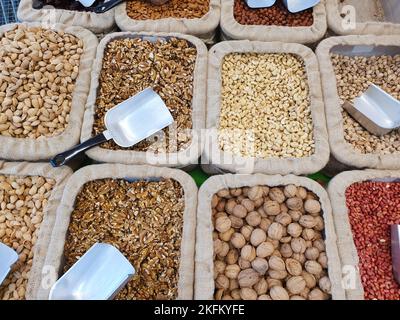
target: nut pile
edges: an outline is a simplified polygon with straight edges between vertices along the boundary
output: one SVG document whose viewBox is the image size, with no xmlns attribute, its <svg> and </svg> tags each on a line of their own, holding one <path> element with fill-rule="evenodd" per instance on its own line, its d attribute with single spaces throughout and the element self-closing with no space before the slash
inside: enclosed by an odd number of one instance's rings
<svg viewBox="0 0 400 320">
<path fill-rule="evenodd" d="M 219 124 L 219 144 L 221 149 L 236 155 L 263 158 L 277 157 L 282 158 L 299 158 L 311 156 L 315 151 L 315 145 L 313 137 L 313 127 L 310 104 L 309 91 L 304 63 L 296 56 L 291 54 L 281 54 L 235 53 L 225 56 L 222 66 L 222 77 L 221 106 Z"/>
<path fill-rule="evenodd" d="M 271 7 L 258 9 L 251 8 L 246 4 L 245 0 L 234 0 L 234 17 L 237 22 L 243 25 L 273 25 L 278 26 L 301 27 L 311 26 L 313 23 L 313 10 L 309 9 L 298 13 L 292 13 L 288 11 L 281 1 L 278 2 Z"/>
<path fill-rule="evenodd" d="M 144 0 L 131 0 L 127 2 L 126 10 L 129 17 L 135 20 L 155 20 L 167 18 L 181 18 L 194 19 L 203 17 L 209 10 L 210 4 L 210 0 L 170 0 L 164 4 L 160 5 L 156 5 Z"/>
<path fill-rule="evenodd" d="M 334 68 L 336 76 L 338 93 L 342 103 L 347 100 L 352 101 L 363 93 L 368 88 L 371 83 L 379 86 L 384 90 L 398 99 L 400 99 L 400 55 L 390 56 L 386 55 L 369 57 L 357 56 L 354 57 L 336 54 L 332 54 L 331 58 Z M 344 110 L 342 110 L 344 133 L 344 139 L 362 154 L 391 154 L 400 152 L 400 131 L 397 130 L 381 137 L 375 136 L 367 131 Z"/>
<path fill-rule="evenodd" d="M 320 203 L 315 195 L 304 188 L 291 185 L 283 187 L 275 187 L 259 186 L 220 190 L 212 199 L 214 254 L 215 299 L 232 300 L 256 300 L 302 300 L 306 299 L 315 300 L 330 299 L 331 285 L 327 272 L 327 258 L 323 236 L 324 226 Z"/>
<path fill-rule="evenodd" d="M 79 11 L 89 11 L 92 9 L 87 7 L 83 5 L 77 0 L 73 1 L 57 0 L 33 0 L 33 8 L 38 9 L 40 9 L 46 6 L 46 8 L 51 8 L 48 6 L 52 6 L 56 9 L 61 9 Z M 91 7 L 95 7 L 100 4 L 104 3 L 104 0 L 96 0 L 92 5 Z"/>
<path fill-rule="evenodd" d="M 165 137 L 160 137 L 156 143 L 150 139 L 141 142 L 128 150 L 163 152 L 174 152 L 184 149 L 190 144 L 191 138 L 190 130 L 192 126 L 192 114 L 193 82 L 197 51 L 187 40 L 172 38 L 167 41 L 159 40 L 154 43 L 137 38 L 125 38 L 111 41 L 107 46 L 104 55 L 97 100 L 93 133 L 98 134 L 105 130 L 104 119 L 105 113 L 111 108 L 148 87 L 152 87 L 163 99 L 170 111 L 175 121 L 176 139 L 172 130 L 164 129 Z M 123 149 L 110 140 L 101 146 L 107 149 L 118 150 Z"/>
<path fill-rule="evenodd" d="M 4 33 L 0 39 L 0 135 L 18 138 L 31 138 L 35 139 L 45 136 L 54 136 L 63 132 L 68 124 L 71 107 L 72 95 L 79 70 L 80 57 L 83 52 L 83 41 L 72 35 L 38 27 L 28 27 L 19 25 L 12 30 Z"/>
<path fill-rule="evenodd" d="M 360 273 L 364 291 L 365 299 L 372 300 L 376 299 L 383 300 L 400 300 L 400 287 L 395 280 L 393 274 L 391 254 L 391 237 L 390 226 L 393 224 L 400 224 L 400 183 L 372 182 L 362 182 L 351 185 L 346 191 L 346 204 L 349 211 L 349 218 L 353 234 L 353 238 L 358 252 Z"/>
<path fill-rule="evenodd" d="M 32 176 L 26 177 L 6 175 L 0 175 L 0 241 L 12 248 L 19 254 L 19 260 L 14 264 L 10 273 L 6 279 L 0 287 L 0 300 L 21 300 L 25 298 L 25 294 L 34 255 L 34 248 L 38 235 L 41 223 L 44 217 L 43 213 L 55 184 L 54 180 L 38 176 Z"/>
<path fill-rule="evenodd" d="M 72 214 L 65 245 L 64 254 L 66 261 L 65 272 L 96 242 L 110 243 L 120 250 L 136 269 L 136 274 L 133 278 L 117 296 L 116 299 L 173 299 L 177 297 L 178 274 L 180 262 L 180 251 L 183 222 L 184 201 L 183 190 L 179 183 L 171 179 L 166 179 L 156 182 L 138 181 L 134 182 L 118 179 L 93 180 L 85 184 L 77 197 L 74 210 Z"/>
</svg>

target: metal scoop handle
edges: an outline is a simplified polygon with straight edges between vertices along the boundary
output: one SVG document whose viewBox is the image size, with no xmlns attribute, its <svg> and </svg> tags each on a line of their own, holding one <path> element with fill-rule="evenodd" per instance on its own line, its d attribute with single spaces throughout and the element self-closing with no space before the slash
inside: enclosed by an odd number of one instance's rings
<svg viewBox="0 0 400 320">
<path fill-rule="evenodd" d="M 72 159 L 80 153 L 85 151 L 96 146 L 105 142 L 108 141 L 108 140 L 104 133 L 101 133 L 90 139 L 76 146 L 69 150 L 59 154 L 50 160 L 51 165 L 54 167 L 59 167 L 65 165 L 68 161 Z"/>
<path fill-rule="evenodd" d="M 99 14 L 99 13 L 103 13 L 111 9 L 121 3 L 125 1 L 126 0 L 111 0 L 105 3 L 104 3 L 92 8 L 92 11 Z"/>
</svg>

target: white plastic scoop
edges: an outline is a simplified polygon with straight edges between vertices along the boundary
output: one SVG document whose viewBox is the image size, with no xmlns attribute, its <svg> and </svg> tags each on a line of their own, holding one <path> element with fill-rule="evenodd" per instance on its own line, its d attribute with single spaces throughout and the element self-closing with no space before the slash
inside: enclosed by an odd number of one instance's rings
<svg viewBox="0 0 400 320">
<path fill-rule="evenodd" d="M 112 300 L 118 293 L 122 289 L 135 273 L 135 269 L 119 250 L 110 244 L 100 243 L 96 243 L 53 285 L 49 295 L 49 300 Z"/>
<path fill-rule="evenodd" d="M 283 0 L 283 2 L 286 7 L 291 13 L 295 13 L 306 10 L 315 6 L 321 1 L 319 0 Z"/>
<path fill-rule="evenodd" d="M 382 136 L 400 127 L 400 102 L 389 94 L 376 85 L 372 84 L 361 96 L 355 99 L 353 105 L 349 102 L 344 103 L 343 108 L 358 122 L 367 130 L 371 133 L 377 136 Z"/>
<path fill-rule="evenodd" d="M 12 266 L 18 259 L 18 254 L 12 249 L 6 245 L 0 242 L 0 286 L 4 280 L 7 276 L 10 271 Z"/>
<path fill-rule="evenodd" d="M 130 147 L 149 137 L 173 123 L 173 118 L 167 107 L 159 95 L 152 88 L 148 88 L 110 109 L 106 114 L 104 122 L 107 130 L 96 136 L 63 153 L 56 155 L 50 162 L 55 168 L 63 165 L 80 153 L 109 140 L 113 139 L 115 143 L 124 148 Z"/>
<path fill-rule="evenodd" d="M 275 4 L 276 0 L 246 0 L 246 4 L 251 8 L 265 8 L 273 6 Z"/>
</svg>

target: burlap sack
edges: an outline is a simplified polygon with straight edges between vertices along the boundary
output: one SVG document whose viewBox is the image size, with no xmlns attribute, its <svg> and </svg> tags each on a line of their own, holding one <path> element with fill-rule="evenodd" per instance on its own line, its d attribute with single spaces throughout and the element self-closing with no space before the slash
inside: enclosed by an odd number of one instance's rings
<svg viewBox="0 0 400 320">
<path fill-rule="evenodd" d="M 60 23 L 71 26 L 79 26 L 90 30 L 95 33 L 99 33 L 111 29 L 114 25 L 114 8 L 102 14 L 97 14 L 93 12 L 87 12 L 67 10 L 50 8 L 34 9 L 33 6 L 33 0 L 21 0 L 19 5 L 17 14 L 20 21 L 36 21 L 44 23 L 47 25 L 52 25 L 58 23 Z"/>
<path fill-rule="evenodd" d="M 308 27 L 267 26 L 257 25 L 243 25 L 238 23 L 234 17 L 234 0 L 223 0 L 221 8 L 221 27 L 225 39 L 242 39 L 260 41 L 275 41 L 290 42 L 306 44 L 310 44 L 316 42 L 322 38 L 327 30 L 327 26 L 325 6 L 325 0 L 322 0 L 318 5 L 314 7 L 313 12 L 314 22 L 312 26 Z"/>
<path fill-rule="evenodd" d="M 228 174 L 211 177 L 202 186 L 199 191 L 198 201 L 196 234 L 197 234 L 195 261 L 195 299 L 213 299 L 214 290 L 213 265 L 213 243 L 212 236 L 213 226 L 211 216 L 211 200 L 213 195 L 222 189 L 229 188 L 249 187 L 259 185 L 266 185 L 271 187 L 292 184 L 298 186 L 302 186 L 313 192 L 319 197 L 322 207 L 325 226 L 325 239 L 326 251 L 328 259 L 328 271 L 332 286 L 332 297 L 336 300 L 340 300 L 345 299 L 345 293 L 341 286 L 341 265 L 336 245 L 336 236 L 330 202 L 326 191 L 316 182 L 307 178 L 292 175 L 284 176 L 279 175 L 269 176 L 260 174 L 250 175 L 237 175 Z"/>
<path fill-rule="evenodd" d="M 366 36 L 349 36 L 328 38 L 320 43 L 316 51 L 320 66 L 323 91 L 324 91 L 325 108 L 330 145 L 333 156 L 340 162 L 348 166 L 358 168 L 365 168 L 386 169 L 393 170 L 400 169 L 400 154 L 390 154 L 386 155 L 372 154 L 362 154 L 345 141 L 343 124 L 342 109 L 338 92 L 336 78 L 330 55 L 333 49 L 349 46 L 362 46 L 368 51 L 368 47 L 387 46 L 395 46 L 400 47 L 400 37 L 394 36 L 377 36 L 370 35 Z M 358 50 L 353 50 L 353 55 L 363 54 Z"/>
<path fill-rule="evenodd" d="M 363 171 L 352 171 L 344 172 L 336 176 L 329 184 L 328 191 L 332 206 L 333 211 L 333 215 L 337 236 L 337 242 L 339 253 L 344 275 L 346 274 L 350 281 L 343 281 L 346 286 L 346 295 L 349 300 L 359 300 L 364 299 L 364 292 L 358 268 L 359 259 L 356 247 L 353 238 L 350 222 L 348 216 L 348 209 L 346 205 L 346 199 L 345 195 L 346 189 L 355 183 L 370 180 L 394 181 L 400 179 L 400 171 L 390 171 L 367 170 Z M 355 280 L 355 288 L 351 288 L 351 281 Z M 355 276 L 355 279 L 349 277 Z"/>
<path fill-rule="evenodd" d="M 314 127 L 315 153 L 311 156 L 306 158 L 290 158 L 286 159 L 274 158 L 269 159 L 251 158 L 245 158 L 220 150 L 218 146 L 218 138 L 217 134 L 210 134 L 209 139 L 206 143 L 202 158 L 202 163 L 206 164 L 210 163 L 224 170 L 232 172 L 241 173 L 293 174 L 302 175 L 315 173 L 323 168 L 329 160 L 329 151 L 328 136 L 326 126 L 322 94 L 318 63 L 317 59 L 311 49 L 299 44 L 292 44 L 276 42 L 268 43 L 247 41 L 243 41 L 229 41 L 220 43 L 211 48 L 209 55 L 208 73 L 207 128 L 216 131 L 219 124 L 219 120 L 221 93 L 221 69 L 224 56 L 230 53 L 243 53 L 247 52 L 268 53 L 292 53 L 297 55 L 304 60 L 309 85 L 311 105 L 311 111 Z M 224 160 L 229 158 L 229 162 Z"/>
<path fill-rule="evenodd" d="M 43 211 L 43 220 L 40 227 L 37 241 L 34 247 L 34 254 L 33 261 L 26 290 L 26 299 L 35 299 L 41 283 L 40 281 L 48 246 L 51 238 L 51 234 L 54 224 L 56 216 L 56 210 L 61 201 L 63 190 L 67 180 L 72 173 L 72 171 L 67 167 L 53 169 L 50 164 L 38 163 L 16 162 L 8 162 L 0 161 L 0 175 L 34 176 L 42 176 L 42 177 L 54 179 L 56 183 L 52 191 L 47 205 Z"/>
<path fill-rule="evenodd" d="M 185 204 L 185 208 L 183 218 L 184 221 L 182 234 L 181 257 L 179 270 L 178 293 L 178 299 L 193 299 L 195 233 L 196 219 L 197 193 L 197 188 L 194 182 L 190 176 L 180 170 L 147 166 L 130 166 L 118 164 L 103 164 L 101 165 L 93 165 L 87 166 L 74 173 L 68 182 L 60 205 L 57 210 L 57 217 L 47 255 L 45 265 L 52 267 L 61 274 L 63 266 L 63 251 L 71 214 L 74 208 L 75 199 L 82 187 L 85 183 L 93 180 L 109 178 L 130 178 L 145 179 L 172 178 L 181 184 L 184 190 Z M 50 291 L 50 288 L 41 288 L 37 298 L 42 299 L 47 299 Z"/>
<path fill-rule="evenodd" d="M 200 130 L 205 127 L 206 82 L 207 66 L 207 49 L 203 42 L 193 36 L 180 34 L 119 32 L 110 34 L 104 37 L 98 46 L 96 58 L 94 62 L 92 71 L 90 91 L 85 110 L 83 125 L 81 136 L 81 142 L 85 141 L 92 137 L 96 101 L 99 85 L 99 78 L 102 66 L 104 51 L 108 43 L 116 39 L 125 38 L 148 37 L 175 37 L 185 39 L 194 45 L 197 50 L 197 55 L 194 73 L 192 109 L 193 134 L 193 138 L 189 147 L 176 153 L 160 154 L 127 150 L 110 150 L 99 147 L 94 148 L 88 151 L 87 155 L 94 160 L 99 162 L 133 164 L 147 164 L 174 167 L 183 167 L 192 164 L 196 164 L 201 154 L 202 148 L 200 137 Z"/>
<path fill-rule="evenodd" d="M 188 34 L 193 35 L 201 39 L 208 44 L 215 43 L 216 30 L 219 24 L 221 7 L 220 0 L 210 0 L 210 8 L 208 13 L 201 18 L 194 19 L 178 18 L 167 18 L 156 20 L 134 20 L 128 16 L 125 2 L 115 8 L 115 19 L 118 26 L 122 31 L 145 32 L 159 32 Z"/>
<path fill-rule="evenodd" d="M 355 24 L 353 28 L 347 23 L 347 19 L 351 17 L 351 15 L 343 17 L 340 14 L 347 14 L 347 9 L 342 12 L 343 5 L 341 5 L 339 0 L 327 0 L 326 5 L 327 17 L 329 28 L 339 35 L 347 35 L 351 34 L 360 35 L 366 35 L 370 34 L 379 35 L 389 35 L 400 34 L 400 23 L 389 22 L 392 21 L 385 16 L 384 21 L 372 21 L 371 17 L 374 17 L 377 13 L 375 1 L 362 1 L 356 0 L 348 1 L 345 3 L 355 7 Z M 380 2 L 385 6 L 386 12 L 394 17 L 398 16 L 400 12 L 400 6 L 398 0 L 381 0 Z"/>
<path fill-rule="evenodd" d="M 82 54 L 80 62 L 79 73 L 75 83 L 69 120 L 69 124 L 62 134 L 51 137 L 42 137 L 39 139 L 26 139 L 9 137 L 0 135 L 0 158 L 12 160 L 27 160 L 32 161 L 45 160 L 72 147 L 79 142 L 85 103 L 89 92 L 90 80 L 90 72 L 96 49 L 98 42 L 94 34 L 87 30 L 80 27 L 62 25 L 61 23 L 51 26 L 51 30 L 62 31 L 74 35 L 84 42 L 84 51 Z M 14 28 L 15 24 L 0 26 L 0 38 L 6 32 Z M 25 23 L 23 24 L 32 27 L 40 27 L 41 23 Z"/>
</svg>

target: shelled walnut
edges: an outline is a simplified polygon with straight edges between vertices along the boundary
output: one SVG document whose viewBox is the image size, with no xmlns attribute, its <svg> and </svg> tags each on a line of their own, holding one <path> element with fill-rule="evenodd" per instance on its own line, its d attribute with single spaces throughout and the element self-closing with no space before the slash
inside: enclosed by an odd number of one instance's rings
<svg viewBox="0 0 400 320">
<path fill-rule="evenodd" d="M 227 296 L 233 299 L 254 300 L 280 300 L 327 299 L 331 298 L 331 285 L 328 274 L 326 252 L 323 236 L 324 224 L 321 205 L 316 195 L 302 187 L 289 185 L 271 188 L 259 186 L 248 188 L 239 188 L 225 189 L 214 195 L 211 203 L 213 215 L 212 219 L 214 224 L 214 259 L 215 299 L 222 299 Z M 230 230 L 231 238 L 226 240 L 226 230 Z M 260 228 L 263 223 L 266 228 Z M 230 281 L 235 281 L 233 287 Z"/>
</svg>

